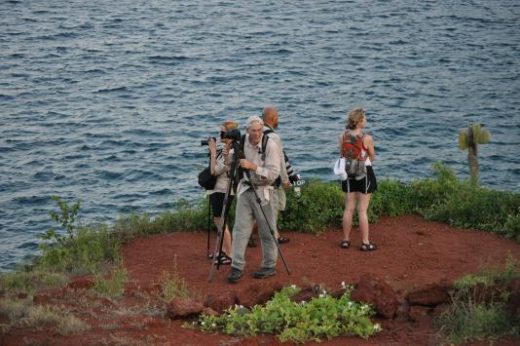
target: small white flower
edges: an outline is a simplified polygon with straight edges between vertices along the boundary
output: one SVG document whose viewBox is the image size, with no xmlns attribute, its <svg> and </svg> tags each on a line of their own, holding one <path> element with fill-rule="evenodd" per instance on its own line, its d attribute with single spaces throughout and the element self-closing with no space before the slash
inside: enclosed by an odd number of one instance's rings
<svg viewBox="0 0 520 346">
<path fill-rule="evenodd" d="M 341 286 L 344 290 L 346 287 L 345 281 L 343 281 L 341 282 Z"/>
<path fill-rule="evenodd" d="M 351 307 L 353 304 L 350 300 L 347 305 L 349 306 L 347 307 Z"/>
<path fill-rule="evenodd" d="M 306 301 L 301 301 L 301 303 L 300 303 L 302 306 L 306 304 Z"/>
<path fill-rule="evenodd" d="M 325 296 L 322 292 L 322 294 L 319 294 L 319 298 L 323 298 Z"/>
<path fill-rule="evenodd" d="M 201 324 L 201 326 L 205 326 L 205 321 L 202 321 Z"/>
<path fill-rule="evenodd" d="M 216 323 L 212 323 L 211 327 L 212 325 L 212 328 L 216 328 Z"/>
<path fill-rule="evenodd" d="M 378 332 L 382 330 L 382 328 L 380 324 L 379 323 L 375 323 L 377 324 L 374 324 L 373 329 L 376 332 Z"/>
<path fill-rule="evenodd" d="M 290 287 L 293 289 L 296 289 L 296 285 L 294 284 L 293 283 Z"/>
</svg>

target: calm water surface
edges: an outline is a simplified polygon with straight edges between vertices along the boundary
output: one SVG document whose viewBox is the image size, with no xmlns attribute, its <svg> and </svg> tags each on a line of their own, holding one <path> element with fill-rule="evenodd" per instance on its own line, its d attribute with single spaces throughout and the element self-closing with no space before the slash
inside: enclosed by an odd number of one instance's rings
<svg viewBox="0 0 520 346">
<path fill-rule="evenodd" d="M 331 165 L 337 155 L 336 141 L 348 109 L 360 105 L 368 109 L 369 131 L 375 136 L 377 153 L 376 172 L 379 177 L 407 181 L 432 175 L 431 163 L 442 160 L 462 177 L 467 177 L 466 154 L 457 149 L 458 130 L 473 122 L 483 123 L 493 135 L 492 143 L 480 147 L 482 184 L 496 189 L 520 191 L 520 84 L 519 80 L 520 2 L 516 1 L 273 1 L 202 1 L 176 2 L 161 0 L 133 1 L 4 0 L 0 2 L 0 240 L 0 268 L 7 269 L 37 252 L 37 236 L 52 226 L 47 212 L 56 209 L 50 195 L 82 201 L 81 222 L 112 222 L 120 215 L 146 212 L 153 214 L 170 209 L 180 197 L 195 202 L 202 194 L 196 183 L 195 172 L 205 165 L 207 148 L 200 147 L 200 139 L 216 134 L 216 124 L 229 117 L 244 121 L 249 115 L 258 114 L 264 104 L 278 105 L 281 117 L 280 130 L 289 156 L 303 176 L 332 180 Z"/>
</svg>

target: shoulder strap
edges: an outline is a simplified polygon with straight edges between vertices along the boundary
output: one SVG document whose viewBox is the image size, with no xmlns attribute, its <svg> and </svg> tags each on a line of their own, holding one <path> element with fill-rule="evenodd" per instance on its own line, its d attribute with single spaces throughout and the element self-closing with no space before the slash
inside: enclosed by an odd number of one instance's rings
<svg viewBox="0 0 520 346">
<path fill-rule="evenodd" d="M 267 129 L 263 131 L 264 135 L 267 135 L 274 132 L 274 130 L 270 128 Z"/>
<path fill-rule="evenodd" d="M 242 134 L 241 137 L 240 146 L 240 150 L 242 154 L 244 154 L 244 150 L 245 142 L 246 134 Z"/>
<path fill-rule="evenodd" d="M 266 148 L 268 140 L 269 140 L 269 136 L 266 135 L 264 131 L 264 135 L 262 137 L 262 144 L 261 148 L 262 152 L 262 156 L 261 157 L 262 161 L 265 161 L 266 152 Z M 272 130 L 271 131 L 272 133 Z"/>
<path fill-rule="evenodd" d="M 265 159 L 265 155 L 267 143 L 269 139 L 269 138 L 267 135 L 263 135 L 262 138 L 262 143 L 261 147 L 262 155 L 262 161 L 266 160 Z M 240 144 L 241 148 L 240 148 L 242 153 L 244 152 L 244 148 L 246 137 L 246 136 L 244 133 L 241 138 L 241 140 Z"/>
</svg>

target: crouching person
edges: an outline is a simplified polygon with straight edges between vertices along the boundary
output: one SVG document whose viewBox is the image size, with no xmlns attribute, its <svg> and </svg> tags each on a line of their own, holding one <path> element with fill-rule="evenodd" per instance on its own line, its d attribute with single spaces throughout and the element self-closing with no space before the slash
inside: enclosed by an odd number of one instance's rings
<svg viewBox="0 0 520 346">
<path fill-rule="evenodd" d="M 274 141 L 269 141 L 267 135 L 264 139 L 263 130 L 263 120 L 257 116 L 253 116 L 248 119 L 246 133 L 242 140 L 242 149 L 244 157 L 240 161 L 240 166 L 244 173 L 240 178 L 236 194 L 237 202 L 236 206 L 235 223 L 233 229 L 233 252 L 231 269 L 227 282 L 234 283 L 238 282 L 243 275 L 245 266 L 245 253 L 255 220 L 257 224 L 262 248 L 262 262 L 258 271 L 254 273 L 254 277 L 260 279 L 276 275 L 276 266 L 278 254 L 274 236 L 271 232 L 276 232 L 276 225 L 271 204 L 271 197 L 274 190 L 274 182 L 280 174 L 282 158 L 280 156 L 280 150 Z M 257 201 L 256 196 L 261 200 Z"/>
</svg>

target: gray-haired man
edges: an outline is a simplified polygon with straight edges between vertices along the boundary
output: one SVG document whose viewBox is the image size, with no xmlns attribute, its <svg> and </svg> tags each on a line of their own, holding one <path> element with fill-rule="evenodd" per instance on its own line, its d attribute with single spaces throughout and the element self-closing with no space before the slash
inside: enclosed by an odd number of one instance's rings
<svg viewBox="0 0 520 346">
<path fill-rule="evenodd" d="M 262 261 L 260 270 L 254 273 L 254 278 L 266 278 L 276 274 L 276 264 L 278 255 L 275 240 L 270 230 L 276 231 L 276 224 L 271 205 L 274 182 L 280 174 L 282 160 L 280 156 L 280 150 L 274 141 L 267 141 L 264 152 L 262 146 L 263 128 L 264 124 L 261 118 L 255 115 L 247 120 L 247 133 L 245 137 L 243 148 L 245 158 L 240 160 L 240 167 L 244 170 L 248 170 L 251 181 L 245 173 L 237 186 L 237 199 L 235 219 L 233 230 L 233 253 L 231 270 L 227 281 L 233 283 L 238 282 L 243 275 L 245 264 L 245 253 L 255 220 L 258 226 L 258 231 L 262 247 Z M 256 194 L 260 199 L 260 204 L 257 200 L 252 186 L 256 187 Z"/>
</svg>

